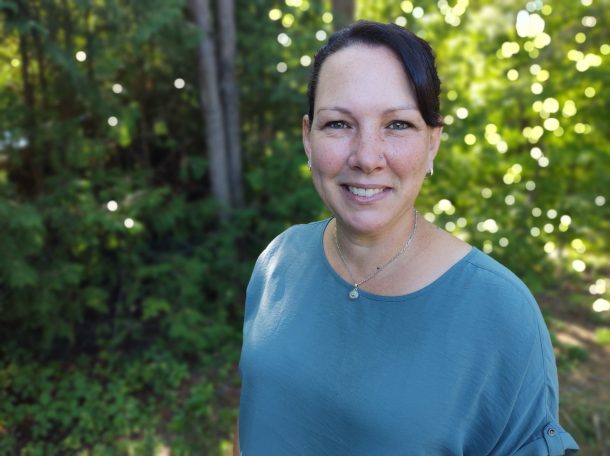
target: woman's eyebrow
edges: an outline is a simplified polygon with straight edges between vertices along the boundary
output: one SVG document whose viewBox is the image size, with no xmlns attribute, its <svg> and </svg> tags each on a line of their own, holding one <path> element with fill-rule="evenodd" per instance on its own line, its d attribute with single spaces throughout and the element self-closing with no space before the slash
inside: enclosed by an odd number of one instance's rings
<svg viewBox="0 0 610 456">
<path fill-rule="evenodd" d="M 405 105 L 403 106 L 399 106 L 386 109 L 382 112 L 385 114 L 391 113 L 399 111 L 419 111 L 418 107 L 414 105 Z M 315 112 L 319 113 L 323 111 L 335 111 L 347 114 L 351 114 L 351 111 L 349 109 L 338 106 L 331 106 L 327 107 L 322 107 Z"/>
<path fill-rule="evenodd" d="M 316 113 L 319 113 L 323 111 L 337 111 L 343 113 L 349 114 L 352 112 L 348 109 L 336 106 L 332 106 L 330 107 L 323 107 L 319 109 L 318 109 Z"/>
<path fill-rule="evenodd" d="M 383 111 L 385 113 L 390 113 L 398 111 L 419 111 L 418 107 L 414 105 L 404 105 L 406 106 L 401 106 L 393 108 L 390 108 Z"/>
</svg>

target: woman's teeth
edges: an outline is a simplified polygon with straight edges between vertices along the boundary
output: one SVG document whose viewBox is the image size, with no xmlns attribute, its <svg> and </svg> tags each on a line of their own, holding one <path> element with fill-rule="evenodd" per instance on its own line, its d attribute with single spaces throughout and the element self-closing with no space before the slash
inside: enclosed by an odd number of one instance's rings
<svg viewBox="0 0 610 456">
<path fill-rule="evenodd" d="M 361 196 L 370 197 L 379 193 L 383 191 L 383 188 L 370 188 L 366 189 L 357 187 L 349 186 L 348 185 L 348 190 L 352 193 L 358 196 Z"/>
</svg>

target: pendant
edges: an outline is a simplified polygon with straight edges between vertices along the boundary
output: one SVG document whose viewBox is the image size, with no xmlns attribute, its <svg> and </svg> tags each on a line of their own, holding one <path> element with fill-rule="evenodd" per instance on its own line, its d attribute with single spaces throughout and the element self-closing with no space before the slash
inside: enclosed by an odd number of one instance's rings
<svg viewBox="0 0 610 456">
<path fill-rule="evenodd" d="M 357 287 L 356 287 L 350 291 L 349 294 L 349 298 L 352 300 L 354 300 L 358 298 L 359 297 L 359 293 Z"/>
</svg>

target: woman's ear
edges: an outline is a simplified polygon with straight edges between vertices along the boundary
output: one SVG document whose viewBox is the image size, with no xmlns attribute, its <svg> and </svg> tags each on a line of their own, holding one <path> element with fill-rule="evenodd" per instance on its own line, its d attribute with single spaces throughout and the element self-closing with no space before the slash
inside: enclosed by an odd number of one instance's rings
<svg viewBox="0 0 610 456">
<path fill-rule="evenodd" d="M 438 152 L 440 145 L 443 127 L 442 126 L 438 127 L 434 127 L 430 128 L 429 147 L 429 157 L 430 163 L 431 165 Z"/>
<path fill-rule="evenodd" d="M 302 121 L 302 137 L 304 149 L 305 152 L 309 161 L 311 161 L 311 146 L 310 137 L 311 127 L 308 115 L 304 115 Z"/>
</svg>

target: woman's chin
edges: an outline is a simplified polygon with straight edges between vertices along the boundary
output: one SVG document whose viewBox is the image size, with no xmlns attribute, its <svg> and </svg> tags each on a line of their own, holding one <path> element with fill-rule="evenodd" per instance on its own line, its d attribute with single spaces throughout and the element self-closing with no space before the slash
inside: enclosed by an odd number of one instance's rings
<svg viewBox="0 0 610 456">
<path fill-rule="evenodd" d="M 360 216 L 348 215 L 342 218 L 340 214 L 336 217 L 341 228 L 362 236 L 374 236 L 382 233 L 390 227 L 391 222 L 378 214 L 358 215 Z"/>
</svg>

